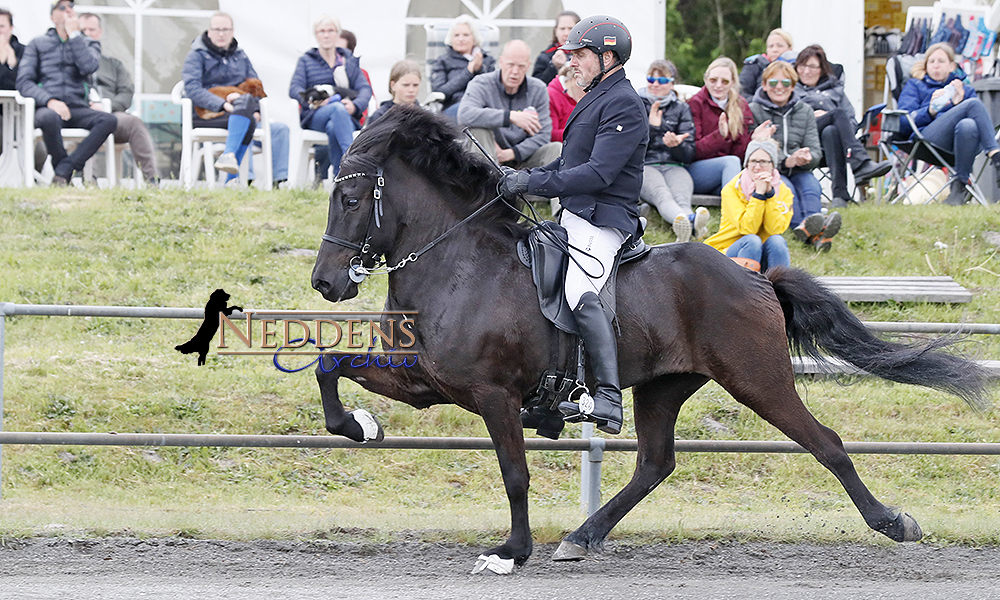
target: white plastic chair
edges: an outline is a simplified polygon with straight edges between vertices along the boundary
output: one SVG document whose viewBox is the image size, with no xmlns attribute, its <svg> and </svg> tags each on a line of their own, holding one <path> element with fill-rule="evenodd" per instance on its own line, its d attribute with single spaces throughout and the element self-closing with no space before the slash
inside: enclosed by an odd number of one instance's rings
<svg viewBox="0 0 1000 600">
<path fill-rule="evenodd" d="M 296 125 L 290 126 L 290 147 L 291 145 L 289 172 L 294 179 L 292 184 L 297 187 L 306 187 L 312 185 L 315 179 L 315 147 L 328 145 L 328 138 L 325 133 L 301 128 L 296 118 Z M 299 104 L 297 100 L 289 97 L 289 102 L 293 104 L 295 115 L 299 113 Z"/>
<path fill-rule="evenodd" d="M 174 103 L 181 106 L 182 126 L 182 146 L 180 171 L 180 180 L 185 189 L 192 189 L 200 171 L 199 162 L 204 162 L 206 180 L 210 188 L 214 188 L 217 180 L 217 174 L 214 167 L 215 157 L 223 152 L 228 131 L 226 129 L 204 127 L 194 128 L 193 123 L 194 110 L 192 101 L 184 95 L 184 84 L 181 80 L 172 89 L 171 98 Z M 258 174 L 257 178 L 259 187 L 264 190 L 272 190 L 273 174 L 271 140 L 271 130 L 267 109 L 267 97 L 259 100 L 261 119 L 253 133 L 253 140 L 261 142 L 262 150 L 263 174 Z M 253 145 L 251 151 L 246 153 L 240 167 L 239 179 L 244 185 L 248 178 L 249 160 L 252 160 Z"/>
<path fill-rule="evenodd" d="M 44 174 L 49 171 L 43 167 L 43 172 L 35 172 L 34 167 L 34 146 L 37 141 L 42 138 L 42 130 L 34 127 L 34 121 L 36 108 L 34 99 L 29 97 L 22 97 L 24 109 L 24 118 L 25 138 L 32 141 L 23 149 L 24 155 L 24 169 L 33 180 L 29 187 L 36 182 L 48 184 L 52 178 Z M 108 135 L 99 152 L 103 152 L 106 165 L 106 178 L 108 187 L 113 187 L 117 185 L 116 169 L 115 142 L 113 133 Z M 81 128 L 62 128 L 61 133 L 64 143 L 78 143 L 91 134 L 90 130 Z M 84 170 L 84 179 L 89 181 L 92 177 L 92 158 L 87 161 Z M 106 99 L 101 101 L 106 110 L 110 113 L 110 101 Z M 46 163 L 51 165 L 51 157 L 47 157 Z"/>
<path fill-rule="evenodd" d="M 25 98 L 14 90 L 0 90 L 0 104 L 3 122 L 3 144 L 0 159 L 0 185 L 31 187 L 35 185 L 33 164 L 34 156 L 33 146 L 34 126 L 34 101 Z"/>
</svg>

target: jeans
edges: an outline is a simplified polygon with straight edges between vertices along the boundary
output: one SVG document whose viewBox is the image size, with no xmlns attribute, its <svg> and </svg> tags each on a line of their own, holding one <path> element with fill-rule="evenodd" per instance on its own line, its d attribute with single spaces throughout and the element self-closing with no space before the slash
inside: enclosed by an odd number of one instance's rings
<svg viewBox="0 0 1000 600">
<path fill-rule="evenodd" d="M 691 200 L 693 189 L 692 177 L 684 166 L 660 164 L 646 164 L 643 169 L 643 179 L 639 199 L 654 206 L 669 226 L 678 215 L 682 214 L 686 216 L 692 213 Z"/>
<path fill-rule="evenodd" d="M 326 133 L 328 137 L 327 155 L 330 164 L 333 168 L 334 176 L 338 173 L 342 157 L 347 151 L 353 141 L 353 134 L 356 129 L 355 121 L 340 102 L 330 102 L 316 110 L 309 125 L 309 129 Z"/>
<path fill-rule="evenodd" d="M 783 182 L 788 185 L 794 196 L 793 205 L 793 215 L 789 226 L 794 229 L 805 217 L 816 213 L 820 213 L 822 208 L 821 197 L 822 192 L 820 184 L 812 172 L 797 172 L 790 175 L 781 175 Z"/>
<path fill-rule="evenodd" d="M 989 152 L 999 147 L 994 137 L 994 126 L 987 110 L 978 98 L 968 98 L 946 111 L 938 114 L 921 132 L 926 139 L 937 148 L 955 155 L 955 176 L 964 182 L 969 179 L 975 157 L 980 151 Z"/>
<path fill-rule="evenodd" d="M 849 161 L 855 171 L 870 159 L 865 148 L 855 136 L 855 129 L 846 113 L 840 110 L 834 110 L 816 118 L 817 128 L 820 134 L 823 151 L 823 157 L 829 169 L 832 180 L 832 193 L 835 198 L 845 199 L 850 198 L 847 188 L 847 165 Z"/>
<path fill-rule="evenodd" d="M 41 129 L 45 145 L 51 157 L 55 175 L 70 180 L 74 171 L 81 171 L 89 158 L 94 155 L 117 126 L 117 120 L 112 114 L 83 107 L 69 107 L 71 118 L 65 122 L 55 111 L 43 106 L 35 112 L 35 126 Z M 71 154 L 66 154 L 61 131 L 63 127 L 88 129 L 91 133 L 79 143 Z"/>
<path fill-rule="evenodd" d="M 733 155 L 698 160 L 686 167 L 693 181 L 694 193 L 718 195 L 726 184 L 739 174 L 742 169 L 740 157 Z"/>
<path fill-rule="evenodd" d="M 786 241 L 781 235 L 772 235 L 762 242 L 760 237 L 754 234 L 744 236 L 732 244 L 726 251 L 726 256 L 752 259 L 760 262 L 762 274 L 770 267 L 777 266 L 790 266 L 790 256 Z"/>
</svg>

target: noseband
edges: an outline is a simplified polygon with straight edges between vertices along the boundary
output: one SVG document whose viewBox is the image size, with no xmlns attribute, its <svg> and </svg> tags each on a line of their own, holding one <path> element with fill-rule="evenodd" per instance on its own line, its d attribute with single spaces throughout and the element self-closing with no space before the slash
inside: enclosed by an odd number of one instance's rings
<svg viewBox="0 0 1000 600">
<path fill-rule="evenodd" d="M 349 262 L 349 276 L 354 283 L 361 283 L 368 275 L 387 274 L 402 268 L 409 262 L 413 262 L 436 245 L 453 231 L 477 216 L 496 202 L 503 198 L 499 195 L 485 204 L 458 223 L 454 225 L 418 251 L 408 254 L 394 266 L 388 266 L 379 254 L 373 253 L 368 256 L 375 263 L 371 270 L 363 265 L 363 261 L 371 250 L 371 230 L 373 221 L 376 229 L 381 228 L 381 218 L 384 214 L 383 210 L 382 191 L 385 184 L 383 169 L 380 165 L 375 173 L 376 181 L 373 193 L 373 203 L 366 228 L 363 242 L 359 244 L 332 235 L 326 232 L 321 236 L 323 241 L 332 243 L 360 252 Z M 358 172 L 333 179 L 335 184 L 357 177 L 368 177 L 368 173 Z"/>
</svg>

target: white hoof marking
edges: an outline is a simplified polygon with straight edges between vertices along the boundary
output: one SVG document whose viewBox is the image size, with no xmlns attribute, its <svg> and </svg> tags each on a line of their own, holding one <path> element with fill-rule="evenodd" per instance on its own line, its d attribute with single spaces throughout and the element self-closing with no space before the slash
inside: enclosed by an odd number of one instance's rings
<svg viewBox="0 0 1000 600">
<path fill-rule="evenodd" d="M 471 573 L 472 574 L 478 574 L 483 573 L 487 570 L 495 574 L 502 575 L 507 575 L 513 573 L 514 563 L 514 559 L 502 559 L 495 554 L 489 556 L 481 555 L 478 558 L 476 564 Z"/>
<path fill-rule="evenodd" d="M 353 418 L 362 427 L 364 438 L 364 442 L 377 439 L 379 430 L 379 425 L 372 415 L 367 411 L 363 409 L 357 409 L 351 413 Z"/>
</svg>

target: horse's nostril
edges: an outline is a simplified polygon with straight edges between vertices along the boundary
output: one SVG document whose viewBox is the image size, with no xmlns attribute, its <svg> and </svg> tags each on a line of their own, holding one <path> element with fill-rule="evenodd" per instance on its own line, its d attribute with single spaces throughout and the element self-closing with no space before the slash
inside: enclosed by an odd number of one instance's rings
<svg viewBox="0 0 1000 600">
<path fill-rule="evenodd" d="M 321 279 L 315 278 L 312 281 L 312 287 L 319 292 L 323 292 L 329 289 L 329 283 Z"/>
</svg>

